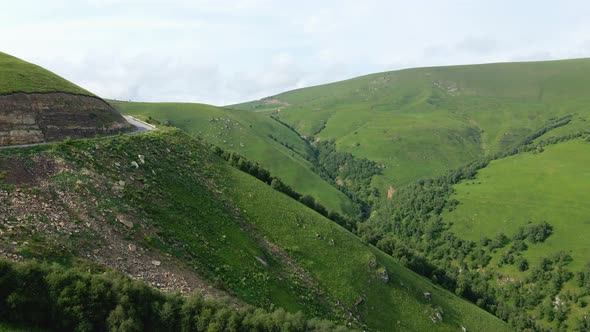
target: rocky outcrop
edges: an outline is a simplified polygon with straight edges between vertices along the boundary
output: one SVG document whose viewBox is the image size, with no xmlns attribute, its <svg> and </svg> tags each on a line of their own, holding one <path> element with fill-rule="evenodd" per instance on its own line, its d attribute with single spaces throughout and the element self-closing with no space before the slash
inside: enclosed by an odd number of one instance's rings
<svg viewBox="0 0 590 332">
<path fill-rule="evenodd" d="M 113 134 L 118 132 L 130 130 L 132 126 L 111 106 L 103 100 L 97 97 L 55 92 L 57 93 L 17 93 L 0 96 L 0 146 L 38 143 L 63 140 L 68 137 L 74 138 L 91 137 L 98 135 Z"/>
</svg>

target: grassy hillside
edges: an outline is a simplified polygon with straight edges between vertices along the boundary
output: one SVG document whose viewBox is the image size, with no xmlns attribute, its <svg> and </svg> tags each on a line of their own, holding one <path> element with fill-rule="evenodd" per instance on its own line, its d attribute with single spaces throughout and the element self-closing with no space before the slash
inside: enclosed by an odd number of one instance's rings
<svg viewBox="0 0 590 332">
<path fill-rule="evenodd" d="M 134 103 L 113 101 L 112 103 L 120 112 L 146 118 L 151 117 L 161 122 L 167 122 L 191 134 L 197 135 L 208 141 L 229 151 L 237 152 L 251 160 L 259 162 L 266 168 L 296 190 L 302 193 L 311 195 L 316 198 L 329 209 L 344 213 L 354 214 L 354 208 L 349 198 L 332 186 L 324 181 L 320 176 L 312 171 L 313 165 L 306 159 L 313 154 L 306 142 L 288 128 L 266 116 L 249 112 L 235 111 L 202 104 L 162 103 Z"/>
<path fill-rule="evenodd" d="M 568 252 L 574 260 L 569 266 L 575 270 L 579 270 L 590 263 L 589 251 L 590 245 L 586 239 L 590 233 L 589 223 L 590 207 L 587 203 L 590 199 L 590 172 L 588 168 L 590 161 L 590 143 L 579 139 L 546 147 L 542 153 L 526 153 L 495 161 L 479 172 L 475 179 L 462 182 L 455 187 L 456 193 L 452 196 L 461 203 L 456 209 L 443 215 L 445 220 L 453 223 L 451 230 L 461 237 L 477 242 L 484 236 L 492 237 L 500 233 L 512 237 L 519 228 L 528 224 L 546 221 L 554 227 L 552 235 L 543 243 L 532 246 L 522 254 L 535 266 L 540 259 L 561 250 Z"/>
<path fill-rule="evenodd" d="M 335 140 L 339 149 L 379 162 L 386 166 L 383 175 L 375 178 L 374 183 L 383 192 L 390 184 L 397 188 L 418 179 L 437 175 L 477 158 L 509 149 L 550 118 L 576 113 L 585 120 L 589 115 L 590 59 L 574 60 L 420 68 L 374 74 L 345 81 L 287 92 L 263 100 L 230 106 L 237 109 L 254 110 L 260 113 L 272 113 L 291 125 L 302 135 Z M 588 122 L 582 121 L 578 125 L 588 129 Z"/>
<path fill-rule="evenodd" d="M 283 307 L 291 312 L 301 310 L 307 315 L 346 321 L 350 315 L 373 330 L 458 330 L 463 326 L 468 330 L 495 331 L 508 329 L 500 320 L 405 269 L 388 256 L 365 244 L 341 227 L 252 177 L 233 168 L 210 152 L 208 146 L 176 130 L 165 130 L 138 135 L 105 139 L 73 141 L 58 145 L 0 151 L 0 164 L 2 171 L 2 206 L 10 216 L 2 229 L 7 235 L 0 241 L 3 252 L 13 252 L 23 257 L 34 257 L 72 263 L 77 256 L 94 263 L 119 264 L 132 254 L 137 264 L 148 259 L 147 270 L 156 271 L 162 266 L 174 266 L 184 269 L 247 303 L 268 308 Z M 423 297 L 424 291 L 432 294 L 431 302 Z M 159 255 L 162 261 L 148 263 Z M 442 322 L 434 323 L 438 315 L 442 316 Z M 30 176 L 22 176 L 21 168 Z M 382 279 L 385 270 L 388 281 Z"/>
<path fill-rule="evenodd" d="M 0 95 L 18 92 L 24 92 L 28 93 L 37 92 L 64 92 L 87 95 L 92 95 L 91 93 L 41 67 L 24 61 L 4 53 L 0 52 Z"/>
<path fill-rule="evenodd" d="M 588 238 L 590 234 L 589 221 L 590 209 L 587 203 L 590 198 L 590 173 L 587 166 L 590 161 L 590 142 L 580 139 L 547 146 L 542 153 L 529 152 L 494 161 L 479 172 L 473 180 L 466 180 L 456 185 L 453 197 L 460 203 L 453 211 L 443 213 L 444 221 L 452 225 L 450 230 L 462 238 L 480 243 L 484 237 L 495 239 L 504 234 L 509 244 L 490 251 L 491 262 L 487 270 L 498 273 L 499 279 L 511 282 L 521 282 L 539 288 L 539 283 L 557 284 L 544 304 L 528 307 L 532 314 L 544 319 L 548 327 L 557 328 L 550 315 L 542 314 L 548 302 L 560 299 L 559 309 L 553 309 L 558 313 L 565 313 L 563 317 L 570 328 L 575 327 L 587 311 L 586 303 L 590 302 L 590 293 L 584 279 L 590 265 Z M 513 249 L 517 240 L 519 229 L 527 230 L 543 222 L 549 223 L 551 231 L 540 237 L 541 241 L 534 240 L 526 235 L 526 246 L 517 251 Z M 543 267 L 549 259 L 553 260 L 559 256 L 563 257 L 560 269 L 564 271 L 562 279 L 547 274 L 542 281 L 535 280 L 539 273 L 539 266 Z"/>
</svg>

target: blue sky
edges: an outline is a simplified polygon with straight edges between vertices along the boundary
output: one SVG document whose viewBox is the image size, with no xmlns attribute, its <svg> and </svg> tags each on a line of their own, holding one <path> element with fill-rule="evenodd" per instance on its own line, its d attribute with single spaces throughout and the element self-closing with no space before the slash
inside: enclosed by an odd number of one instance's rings
<svg viewBox="0 0 590 332">
<path fill-rule="evenodd" d="M 171 1 L 153 0 L 30 1 L 22 0 L 4 3 L 0 15 L 0 50 L 41 65 L 104 97 L 140 101 L 189 101 L 221 105 L 256 99 L 291 89 L 344 79 L 374 72 L 421 66 L 590 57 L 590 2 L 577 0 L 541 1 L 469 1 L 465 0 L 431 1 L 326 0 L 322 1 L 216 0 Z"/>
</svg>

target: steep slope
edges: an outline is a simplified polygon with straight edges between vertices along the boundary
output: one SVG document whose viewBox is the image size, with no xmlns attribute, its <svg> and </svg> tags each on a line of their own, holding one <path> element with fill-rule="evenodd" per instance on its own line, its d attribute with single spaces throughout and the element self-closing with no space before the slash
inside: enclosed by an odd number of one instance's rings
<svg viewBox="0 0 590 332">
<path fill-rule="evenodd" d="M 371 330 L 459 330 L 462 326 L 469 330 L 507 330 L 503 323 L 489 314 L 409 271 L 381 252 L 364 244 L 355 236 L 318 214 L 254 178 L 231 167 L 209 151 L 209 147 L 177 130 L 165 130 L 131 136 L 66 142 L 58 145 L 0 151 L 0 165 L 2 177 L 0 213 L 2 224 L 1 253 L 12 259 L 33 257 L 73 264 L 80 259 L 120 270 L 135 278 L 149 281 L 160 288 L 190 290 L 200 288 L 215 295 L 209 285 L 215 285 L 242 301 L 268 308 L 280 306 L 291 312 L 301 310 L 308 316 L 316 316 L 368 326 Z"/>
<path fill-rule="evenodd" d="M 127 130 L 131 128 L 121 115 L 106 102 L 83 89 L 40 67 L 0 52 L 0 146 L 36 143 L 61 140 L 67 137 L 90 137 L 102 134 L 111 134 Z"/>
<path fill-rule="evenodd" d="M 112 101 L 113 105 L 122 113 L 152 118 L 163 123 L 168 123 L 189 133 L 197 135 L 227 150 L 239 153 L 251 160 L 257 161 L 299 192 L 310 195 L 316 198 L 329 209 L 340 213 L 355 214 L 354 207 L 349 198 L 325 181 L 313 171 L 313 165 L 309 160 L 313 157 L 313 153 L 307 143 L 290 129 L 266 116 L 247 112 L 234 111 L 208 105 L 183 103 L 138 103 Z"/>
<path fill-rule="evenodd" d="M 287 92 L 258 101 L 229 106 L 233 108 L 272 114 L 294 127 L 301 135 L 323 139 L 335 139 L 338 149 L 382 163 L 386 167 L 382 176 L 375 177 L 374 184 L 383 192 L 391 185 L 396 188 L 422 178 L 437 175 L 477 158 L 510 149 L 548 119 L 577 113 L 581 120 L 576 124 L 588 128 L 590 93 L 590 59 L 520 63 L 507 63 L 412 69 L 374 74 L 345 81 Z"/>
</svg>

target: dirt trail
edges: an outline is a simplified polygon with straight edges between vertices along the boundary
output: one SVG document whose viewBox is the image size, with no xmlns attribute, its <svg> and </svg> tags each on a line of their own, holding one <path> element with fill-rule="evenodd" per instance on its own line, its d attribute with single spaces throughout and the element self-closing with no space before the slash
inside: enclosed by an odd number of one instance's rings
<svg viewBox="0 0 590 332">
<path fill-rule="evenodd" d="M 395 191 L 394 187 L 390 185 L 387 190 L 387 199 L 391 199 L 393 196 L 395 192 Z"/>
</svg>

